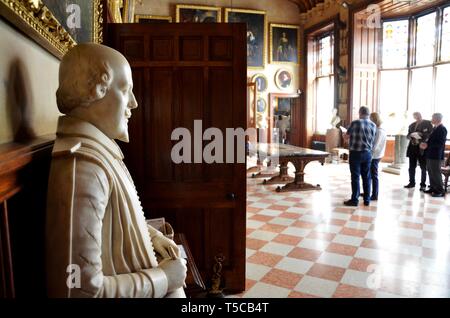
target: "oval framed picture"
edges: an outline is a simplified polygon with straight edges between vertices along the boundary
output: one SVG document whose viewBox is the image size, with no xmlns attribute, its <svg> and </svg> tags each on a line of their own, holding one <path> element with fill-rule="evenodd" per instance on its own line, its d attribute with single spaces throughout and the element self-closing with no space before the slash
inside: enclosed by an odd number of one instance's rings
<svg viewBox="0 0 450 318">
<path fill-rule="evenodd" d="M 260 98 L 262 97 L 258 98 L 256 107 L 257 111 L 257 112 L 262 113 L 264 113 L 265 112 L 267 107 L 267 103 L 264 98 Z"/>
<path fill-rule="evenodd" d="M 256 82 L 256 86 L 257 92 L 261 93 L 266 91 L 268 86 L 268 81 L 265 75 L 260 73 L 259 74 L 255 74 L 252 78 L 252 82 Z"/>
<path fill-rule="evenodd" d="M 275 75 L 275 83 L 277 87 L 281 90 L 287 90 L 291 87 L 292 83 L 293 77 L 292 73 L 286 69 L 279 69 Z"/>
</svg>

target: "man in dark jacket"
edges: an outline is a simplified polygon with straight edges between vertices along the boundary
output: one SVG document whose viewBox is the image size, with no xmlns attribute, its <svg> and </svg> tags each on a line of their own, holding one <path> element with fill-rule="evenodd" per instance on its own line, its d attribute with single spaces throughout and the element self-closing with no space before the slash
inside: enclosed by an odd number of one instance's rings
<svg viewBox="0 0 450 318">
<path fill-rule="evenodd" d="M 427 159 L 427 166 L 430 182 L 430 189 L 424 192 L 430 193 L 433 197 L 444 197 L 445 194 L 443 186 L 441 171 L 442 160 L 444 160 L 444 153 L 447 134 L 447 130 L 442 123 L 442 114 L 436 112 L 432 117 L 432 123 L 434 127 L 427 141 L 420 144 L 420 148 L 425 150 L 425 155 Z"/>
<path fill-rule="evenodd" d="M 404 188 L 415 188 L 415 179 L 417 163 L 418 161 L 421 171 L 421 176 L 420 191 L 426 191 L 426 159 L 423 150 L 419 148 L 420 142 L 427 140 L 433 128 L 432 123 L 428 120 L 423 120 L 420 112 L 414 112 L 413 116 L 416 121 L 409 126 L 407 138 L 410 140 L 407 150 L 407 157 L 409 157 L 409 183 Z"/>
</svg>

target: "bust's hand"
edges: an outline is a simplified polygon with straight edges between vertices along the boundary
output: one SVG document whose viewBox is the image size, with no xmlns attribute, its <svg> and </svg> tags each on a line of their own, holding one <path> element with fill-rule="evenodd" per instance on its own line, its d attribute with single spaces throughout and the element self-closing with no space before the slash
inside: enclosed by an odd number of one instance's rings
<svg viewBox="0 0 450 318">
<path fill-rule="evenodd" d="M 179 249 L 175 242 L 162 235 L 157 235 L 152 238 L 152 242 L 155 250 L 158 253 L 164 258 L 171 258 L 171 256 L 169 253 L 168 249 L 171 248 L 175 251 L 177 257 L 179 257 L 180 253 Z"/>
<path fill-rule="evenodd" d="M 187 269 L 186 264 L 186 260 L 181 258 L 173 259 L 166 259 L 160 262 L 159 266 L 164 272 L 167 278 L 168 284 L 168 292 L 172 292 L 176 289 L 183 287 L 185 282 Z"/>
<path fill-rule="evenodd" d="M 419 147 L 421 148 L 419 149 L 426 150 L 428 146 L 428 144 L 423 142 L 422 142 L 423 143 L 420 143 Z"/>
</svg>

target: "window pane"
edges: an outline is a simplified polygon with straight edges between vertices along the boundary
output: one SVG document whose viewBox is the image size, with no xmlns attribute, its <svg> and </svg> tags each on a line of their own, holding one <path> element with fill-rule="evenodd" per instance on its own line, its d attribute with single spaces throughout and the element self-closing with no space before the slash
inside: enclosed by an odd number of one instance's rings
<svg viewBox="0 0 450 318">
<path fill-rule="evenodd" d="M 319 54 L 318 58 L 319 66 L 319 75 L 322 76 L 331 74 L 333 69 L 332 67 L 333 63 L 333 45 L 331 36 L 327 36 L 325 37 L 320 39 L 319 42 Z"/>
<path fill-rule="evenodd" d="M 330 75 L 330 77 L 317 78 L 316 95 L 316 133 L 325 134 L 329 127 L 332 115 L 332 111 L 334 106 L 334 77 Z"/>
<path fill-rule="evenodd" d="M 398 21 L 391 21 L 383 23 L 383 49 L 382 62 L 383 68 L 402 68 L 407 66 L 408 35 L 408 30 L 409 24 L 408 20 L 402 20 Z"/>
<path fill-rule="evenodd" d="M 441 57 L 441 61 L 446 61 L 450 60 L 450 7 L 447 7 L 443 12 L 442 38 Z"/>
<path fill-rule="evenodd" d="M 433 111 L 433 90 L 432 86 L 433 80 L 433 67 L 428 67 L 424 68 L 416 69 L 412 70 L 412 75 L 410 91 L 410 95 L 409 110 L 412 112 L 416 111 L 421 112 L 423 118 L 430 119 Z"/>
<path fill-rule="evenodd" d="M 379 112 L 385 122 L 384 126 L 388 134 L 396 134 L 399 129 L 398 121 L 402 118 L 407 108 L 407 96 L 408 74 L 408 70 L 399 70 L 397 71 L 382 71 L 380 79 L 380 93 L 379 97 L 380 101 L 380 105 Z"/>
<path fill-rule="evenodd" d="M 436 14 L 435 12 L 424 16 L 417 19 L 417 30 L 416 53 L 416 65 L 423 65 L 430 64 L 434 62 L 435 34 L 435 24 Z"/>
<path fill-rule="evenodd" d="M 444 117 L 443 121 L 446 123 L 447 127 L 450 126 L 450 91 L 449 87 L 450 79 L 450 64 L 443 65 L 437 66 L 436 81 L 436 93 L 435 98 L 436 112 L 442 113 Z"/>
</svg>

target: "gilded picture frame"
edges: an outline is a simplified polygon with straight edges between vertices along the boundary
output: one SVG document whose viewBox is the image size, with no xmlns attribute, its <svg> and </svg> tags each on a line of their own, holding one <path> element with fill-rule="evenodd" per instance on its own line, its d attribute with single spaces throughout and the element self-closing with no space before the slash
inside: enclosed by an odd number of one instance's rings
<svg viewBox="0 0 450 318">
<path fill-rule="evenodd" d="M 265 68 L 266 60 L 267 34 L 267 24 L 266 11 L 243 9 L 229 8 L 225 8 L 225 22 L 230 23 L 239 23 L 237 22 L 247 23 L 247 68 L 257 70 Z"/>
<path fill-rule="evenodd" d="M 267 78 L 264 74 L 260 73 L 258 73 L 253 76 L 251 80 L 256 84 L 256 88 L 258 93 L 262 93 L 266 91 L 267 91 L 269 83 Z"/>
<path fill-rule="evenodd" d="M 298 65 L 300 60 L 300 43 L 299 39 L 300 31 L 300 27 L 297 25 L 271 23 L 269 27 L 270 29 L 269 44 L 269 63 L 274 64 L 291 64 Z"/>
<path fill-rule="evenodd" d="M 132 23 L 134 22 L 135 14 L 136 0 L 123 0 L 123 6 L 122 23 Z"/>
<path fill-rule="evenodd" d="M 3 17 L 36 42 L 56 57 L 60 59 L 69 49 L 78 43 L 70 33 L 59 21 L 53 12 L 51 7 L 46 6 L 42 0 L 18 0 L 14 1 L 6 0 L 0 0 L 0 15 Z M 98 43 L 103 43 L 103 0 L 92 0 L 92 31 L 92 41 Z M 71 1 L 72 4 L 77 2 Z"/>
<path fill-rule="evenodd" d="M 172 17 L 170 16 L 149 15 L 146 15 L 136 14 L 135 17 L 134 22 L 137 23 L 172 23 Z"/>
<path fill-rule="evenodd" d="M 188 22 L 207 23 L 222 22 L 222 11 L 220 7 L 209 6 L 195 5 L 191 5 L 178 4 L 176 7 L 176 22 L 179 23 L 190 23 Z"/>
<path fill-rule="evenodd" d="M 89 42 L 102 43 L 102 33 L 99 33 L 101 24 L 103 23 L 102 10 L 98 9 L 102 7 L 102 0 L 94 0 L 90 1 L 82 0 L 43 0 L 44 3 L 63 27 L 72 37 L 76 43 L 84 43 Z M 79 16 L 78 26 L 76 23 Z"/>
<path fill-rule="evenodd" d="M 294 78 L 292 72 L 291 73 L 288 69 L 282 68 L 276 72 L 275 77 L 275 83 L 278 89 L 282 90 L 283 91 L 290 90 L 292 86 Z"/>
</svg>

